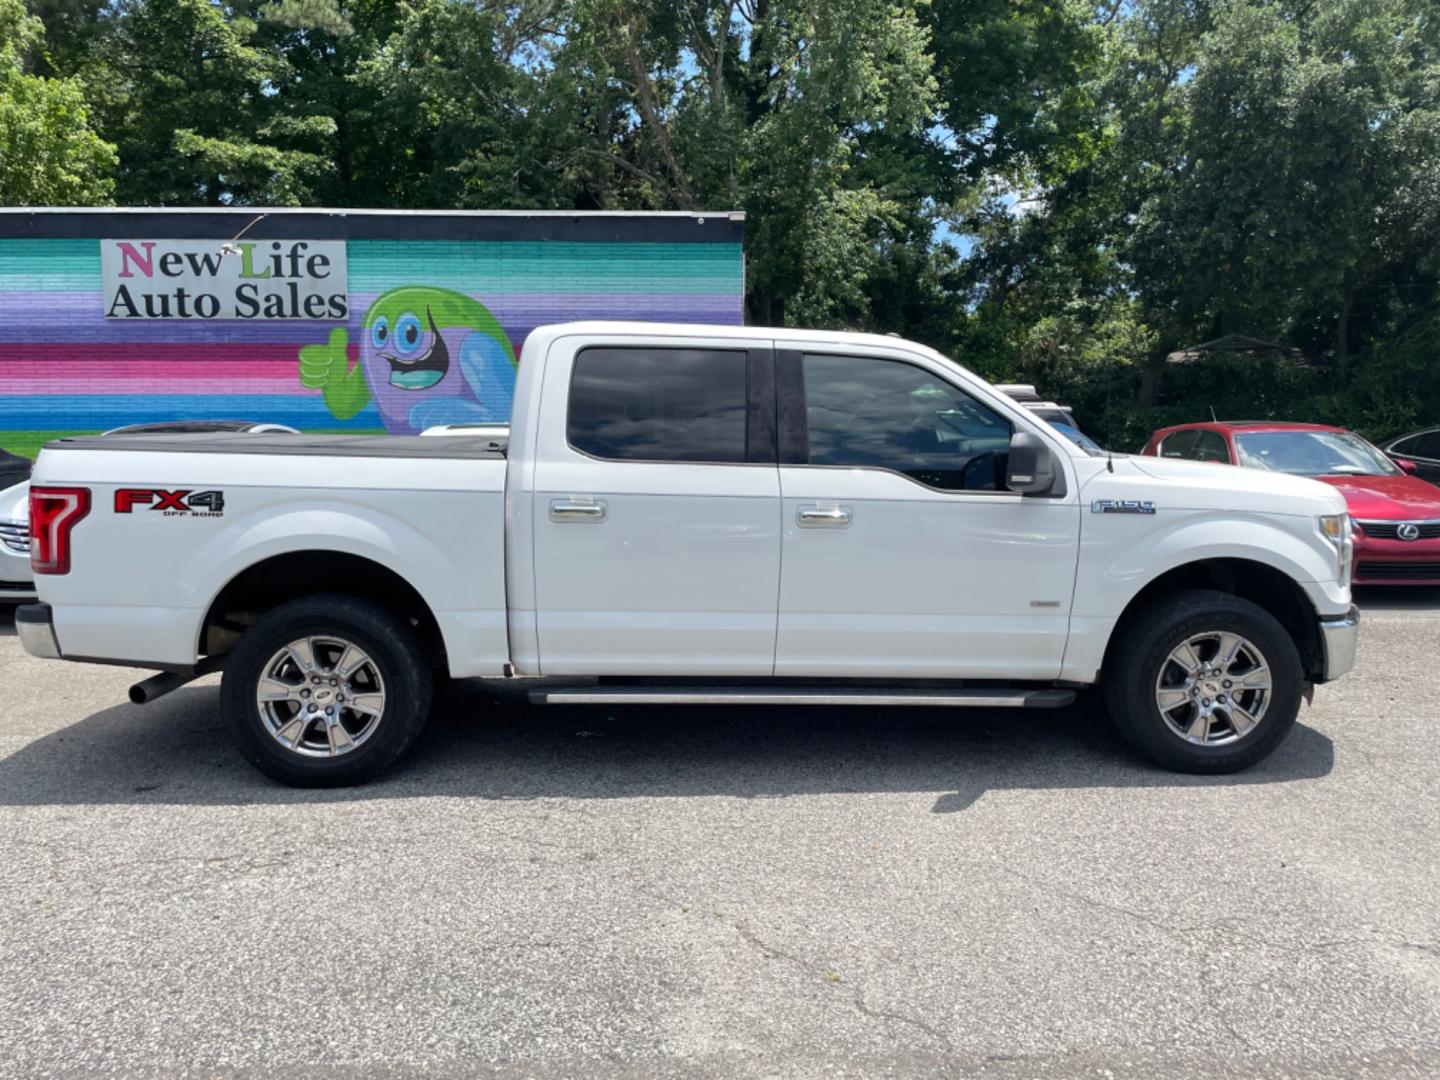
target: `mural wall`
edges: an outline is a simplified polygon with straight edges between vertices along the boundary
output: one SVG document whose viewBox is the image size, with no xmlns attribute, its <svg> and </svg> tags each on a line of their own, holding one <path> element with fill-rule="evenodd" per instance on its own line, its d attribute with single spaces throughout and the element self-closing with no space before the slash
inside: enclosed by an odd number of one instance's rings
<svg viewBox="0 0 1440 1080">
<path fill-rule="evenodd" d="M 437 423 L 506 420 L 527 334 L 542 323 L 592 318 L 738 323 L 742 321 L 743 261 L 739 220 L 675 215 L 559 216 L 276 214 L 259 221 L 241 244 L 228 243 L 254 213 L 94 212 L 0 212 L 0 447 L 30 454 L 49 437 L 167 419 L 251 419 L 284 423 L 306 430 L 413 432 Z"/>
</svg>

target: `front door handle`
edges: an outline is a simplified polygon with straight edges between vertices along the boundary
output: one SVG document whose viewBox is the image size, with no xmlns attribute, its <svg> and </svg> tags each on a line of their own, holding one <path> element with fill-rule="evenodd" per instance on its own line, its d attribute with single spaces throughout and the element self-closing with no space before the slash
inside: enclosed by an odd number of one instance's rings
<svg viewBox="0 0 1440 1080">
<path fill-rule="evenodd" d="M 811 505 L 798 507 L 797 522 L 801 528 L 847 528 L 851 526 L 852 515 L 850 507 L 840 506 L 826 506 Z"/>
<path fill-rule="evenodd" d="M 549 508 L 549 515 L 551 520 L 558 523 L 578 522 L 591 523 L 601 523 L 605 521 L 607 512 L 605 502 L 597 500 L 583 501 L 556 499 L 551 501 Z"/>
</svg>

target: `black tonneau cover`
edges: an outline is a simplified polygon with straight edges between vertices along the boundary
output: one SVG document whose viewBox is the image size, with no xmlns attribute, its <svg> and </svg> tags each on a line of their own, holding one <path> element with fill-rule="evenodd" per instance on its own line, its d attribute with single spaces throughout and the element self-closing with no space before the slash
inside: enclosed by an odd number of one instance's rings
<svg viewBox="0 0 1440 1080">
<path fill-rule="evenodd" d="M 228 432 L 195 434 L 119 434 L 65 438 L 45 444 L 46 450 L 113 450 L 153 452 L 388 458 L 473 459 L 504 459 L 507 440 L 473 435 L 423 436 L 261 433 Z"/>
</svg>

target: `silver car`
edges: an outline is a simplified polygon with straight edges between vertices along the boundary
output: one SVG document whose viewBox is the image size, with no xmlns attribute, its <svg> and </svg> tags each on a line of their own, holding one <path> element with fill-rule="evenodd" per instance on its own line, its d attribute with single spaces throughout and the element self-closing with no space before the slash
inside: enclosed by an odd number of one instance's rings
<svg viewBox="0 0 1440 1080">
<path fill-rule="evenodd" d="M 28 517 L 28 482 L 22 482 L 0 491 L 0 603 L 34 601 L 35 595 L 29 552 Z"/>
</svg>

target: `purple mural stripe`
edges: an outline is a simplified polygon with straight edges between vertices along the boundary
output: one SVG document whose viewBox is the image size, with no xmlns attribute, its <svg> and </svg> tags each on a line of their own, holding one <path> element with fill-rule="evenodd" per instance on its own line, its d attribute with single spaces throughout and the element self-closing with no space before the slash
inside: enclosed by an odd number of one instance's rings
<svg viewBox="0 0 1440 1080">
<path fill-rule="evenodd" d="M 0 393 L 26 395 L 67 394 L 79 398 L 81 394 L 137 394 L 162 396 L 173 393 L 227 395 L 235 393 L 240 386 L 246 394 L 275 395 L 292 395 L 302 391 L 296 372 L 292 364 L 289 374 L 275 376 L 246 373 L 186 378 L 179 384 L 173 375 L 116 374 L 108 371 L 103 374 L 87 373 L 80 377 L 0 374 Z"/>
<path fill-rule="evenodd" d="M 13 348 L 16 343 L 112 343 L 116 344 L 183 343 L 198 346 L 231 344 L 239 340 L 257 344 L 286 344 L 294 348 L 311 343 L 323 343 L 332 327 L 345 324 L 337 322 L 297 322 L 216 320 L 207 322 L 134 322 L 73 318 L 62 313 L 41 319 L 32 312 L 22 319 L 0 312 L 0 347 Z M 349 324 L 352 332 L 359 328 L 357 319 Z"/>
</svg>

